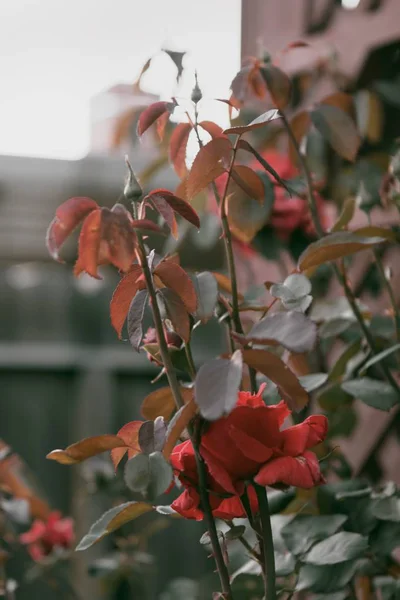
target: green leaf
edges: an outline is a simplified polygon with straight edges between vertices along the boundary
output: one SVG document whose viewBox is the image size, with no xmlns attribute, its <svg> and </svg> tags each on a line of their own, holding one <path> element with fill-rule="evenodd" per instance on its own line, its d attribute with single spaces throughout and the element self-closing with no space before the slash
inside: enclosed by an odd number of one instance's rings
<svg viewBox="0 0 400 600">
<path fill-rule="evenodd" d="M 294 572 L 295 568 L 295 560 L 292 554 L 288 552 L 284 553 L 280 552 L 274 552 L 275 560 L 275 568 L 277 577 L 283 577 L 288 575 Z"/>
<path fill-rule="evenodd" d="M 317 329 L 315 323 L 308 318 L 303 313 L 295 311 L 279 312 L 268 315 L 255 324 L 246 336 L 246 340 L 254 342 L 258 345 L 262 344 L 273 345 L 281 345 L 289 351 L 297 353 L 302 353 L 311 351 L 316 343 Z"/>
<path fill-rule="evenodd" d="M 347 330 L 352 326 L 354 322 L 352 319 L 340 318 L 336 318 L 327 321 L 321 325 L 318 332 L 320 339 L 328 339 L 332 337 L 337 337 L 343 333 Z"/>
<path fill-rule="evenodd" d="M 139 290 L 134 297 L 130 305 L 127 319 L 129 340 L 133 348 L 138 352 L 141 341 L 142 341 L 143 333 L 142 323 L 148 299 L 148 294 L 147 290 Z"/>
<path fill-rule="evenodd" d="M 356 197 L 352 196 L 347 198 L 343 204 L 340 214 L 337 220 L 331 230 L 332 232 L 339 231 L 345 228 L 349 223 L 352 219 L 354 215 L 356 207 Z"/>
<path fill-rule="evenodd" d="M 303 559 L 304 562 L 315 565 L 330 565 L 340 563 L 358 558 L 364 554 L 368 547 L 368 539 L 356 533 L 346 532 L 339 532 L 316 544 Z"/>
<path fill-rule="evenodd" d="M 400 401 L 397 394 L 389 384 L 385 382 L 372 379 L 368 377 L 360 379 L 356 379 L 344 382 L 341 385 L 342 389 L 347 393 L 374 408 L 386 411 L 388 411 L 396 404 Z"/>
<path fill-rule="evenodd" d="M 380 498 L 373 501 L 371 509 L 373 514 L 380 520 L 396 522 L 400 522 L 400 498 L 396 496 L 390 496 L 392 497 Z"/>
<path fill-rule="evenodd" d="M 345 598 L 347 598 L 349 594 L 347 590 L 343 590 L 345 591 L 341 591 L 324 594 L 323 593 L 319 594 L 315 594 L 313 597 L 313 600 L 345 600 Z"/>
<path fill-rule="evenodd" d="M 395 549 L 399 547 L 400 531 L 400 523 L 389 521 L 380 521 L 379 525 L 372 533 L 370 537 L 370 541 L 372 552 L 384 557 L 390 556 Z"/>
<path fill-rule="evenodd" d="M 125 468 L 124 476 L 125 482 L 129 489 L 140 494 L 151 501 L 165 492 L 173 480 L 173 473 L 171 465 L 165 460 L 161 452 L 154 452 L 149 455 L 139 454 L 127 461 Z"/>
<path fill-rule="evenodd" d="M 342 231 L 329 234 L 317 241 L 309 245 L 301 255 L 298 261 L 298 266 L 299 270 L 303 271 L 337 259 L 342 258 L 372 247 L 386 241 L 384 237 L 365 237 L 349 231 Z"/>
<path fill-rule="evenodd" d="M 352 402 L 351 395 L 344 391 L 339 384 L 334 384 L 327 388 L 323 390 L 319 393 L 317 397 L 318 403 L 322 409 L 329 411 L 336 410 L 340 407 L 349 405 Z"/>
<path fill-rule="evenodd" d="M 363 367 L 363 372 L 375 364 L 379 362 L 394 352 L 400 350 L 400 343 L 399 343 L 377 354 L 367 361 Z"/>
<path fill-rule="evenodd" d="M 361 141 L 353 120 L 343 111 L 337 107 L 325 104 L 321 104 L 315 109 L 310 114 L 312 122 L 315 127 L 339 155 L 349 161 L 355 161 Z"/>
<path fill-rule="evenodd" d="M 237 396 L 242 378 L 243 362 L 241 351 L 236 351 L 230 359 L 225 359 L 217 358 L 202 365 L 197 374 L 194 387 L 195 401 L 200 410 L 200 414 L 207 420 L 212 421 L 216 420 L 225 414 L 229 414 L 233 409 L 237 401 Z"/>
<path fill-rule="evenodd" d="M 303 388 L 309 393 L 316 390 L 326 383 L 328 378 L 328 374 L 324 373 L 316 373 L 308 375 L 300 376 L 299 380 Z"/>
<path fill-rule="evenodd" d="M 312 544 L 327 537 L 336 533 L 347 520 L 347 516 L 340 514 L 325 516 L 319 516 L 298 515 L 287 525 L 283 527 L 281 533 L 289 550 L 295 555 L 299 555 L 303 554 L 309 550 Z"/>
<path fill-rule="evenodd" d="M 285 509 L 295 497 L 296 493 L 294 488 L 291 488 L 286 491 L 270 490 L 267 492 L 269 507 L 270 514 L 273 515 L 279 513 Z"/>
<path fill-rule="evenodd" d="M 331 565 L 318 566 L 310 564 L 306 564 L 301 567 L 298 580 L 296 587 L 296 591 L 307 590 L 316 593 L 330 593 L 340 591 L 347 585 L 354 575 L 357 569 L 357 561 L 348 561 L 339 564 Z"/>
<path fill-rule="evenodd" d="M 209 272 L 202 272 L 194 275 L 192 279 L 195 288 L 198 301 L 195 317 L 204 323 L 208 321 L 213 315 L 217 303 L 218 295 L 218 285 L 214 276 Z"/>
<path fill-rule="evenodd" d="M 152 506 L 149 505 L 142 502 L 136 502 L 132 501 L 120 505 L 111 509 L 104 513 L 100 519 L 94 523 L 88 532 L 77 546 L 76 550 L 79 551 L 85 550 L 100 540 L 105 536 L 130 521 L 149 511 L 153 510 Z"/>
<path fill-rule="evenodd" d="M 246 531 L 246 527 L 243 525 L 238 525 L 231 527 L 225 534 L 226 541 L 227 540 L 234 540 L 239 538 L 244 535 Z"/>
<path fill-rule="evenodd" d="M 361 348 L 362 339 L 356 340 L 345 349 L 336 361 L 329 375 L 329 381 L 335 381 L 341 378 L 346 372 L 348 365 L 349 361 L 356 356 L 359 352 Z"/>
</svg>

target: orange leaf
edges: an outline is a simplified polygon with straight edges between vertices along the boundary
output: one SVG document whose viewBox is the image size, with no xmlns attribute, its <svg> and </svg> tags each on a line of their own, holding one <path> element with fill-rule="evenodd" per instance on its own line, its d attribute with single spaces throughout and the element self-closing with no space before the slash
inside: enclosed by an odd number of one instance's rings
<svg viewBox="0 0 400 600">
<path fill-rule="evenodd" d="M 370 225 L 356 229 L 351 232 L 355 234 L 360 236 L 373 237 L 379 237 L 387 239 L 385 240 L 397 241 L 398 239 L 395 232 L 393 230 L 381 227 Z"/>
<path fill-rule="evenodd" d="M 192 129 L 192 125 L 189 123 L 180 123 L 175 128 L 171 136 L 169 146 L 169 156 L 171 161 L 178 176 L 181 178 L 186 174 L 187 170 L 185 162 L 186 156 L 186 150 L 188 139 Z"/>
<path fill-rule="evenodd" d="M 186 182 L 187 196 L 190 199 L 194 197 L 213 181 L 225 172 L 225 168 L 229 165 L 232 147 L 228 139 L 220 137 L 212 140 L 200 149 L 194 161 Z"/>
<path fill-rule="evenodd" d="M 118 465 L 126 453 L 128 453 L 128 459 L 140 453 L 141 449 L 138 440 L 139 430 L 143 423 L 143 421 L 131 421 L 123 426 L 116 435 L 123 440 L 125 444 L 125 447 L 117 447 L 111 450 L 111 458 L 115 469 L 117 469 Z"/>
<path fill-rule="evenodd" d="M 218 284 L 219 288 L 220 288 L 224 291 L 229 294 L 232 294 L 232 285 L 231 281 L 226 275 L 216 272 L 212 272 L 212 274 L 215 278 Z M 242 294 L 238 293 L 238 297 L 241 302 L 244 298 Z"/>
<path fill-rule="evenodd" d="M 150 393 L 144 400 L 141 407 L 141 412 L 144 418 L 148 420 L 155 420 L 158 416 L 162 416 L 166 420 L 170 419 L 171 415 L 176 407 L 173 395 L 171 389 L 168 387 L 164 387 Z M 190 389 L 181 387 L 180 391 L 184 401 L 186 404 L 193 397 L 193 393 Z"/>
<path fill-rule="evenodd" d="M 47 455 L 46 458 L 67 465 L 79 463 L 87 459 L 103 452 L 118 448 L 125 447 L 126 445 L 125 441 L 120 437 L 113 435 L 102 435 L 86 438 L 69 446 L 64 450 L 60 449 L 54 450 Z"/>
<path fill-rule="evenodd" d="M 277 356 L 265 350 L 243 350 L 243 359 L 246 364 L 263 374 L 276 384 L 281 394 L 292 410 L 299 411 L 307 405 L 309 398 L 307 393 L 295 375 L 283 361 Z"/>
<path fill-rule="evenodd" d="M 257 200 L 261 203 L 264 203 L 265 190 L 264 185 L 261 179 L 250 167 L 244 166 L 235 166 L 232 171 L 231 175 L 236 184 L 242 188 L 250 198 Z"/>
<path fill-rule="evenodd" d="M 277 109 L 273 109 L 264 113 L 252 121 L 247 125 L 231 127 L 223 131 L 226 134 L 235 134 L 240 135 L 249 131 L 252 131 L 259 128 L 264 126 L 274 120 L 281 118 Z"/>
<path fill-rule="evenodd" d="M 170 103 L 164 101 L 160 101 L 152 104 L 143 111 L 140 116 L 138 122 L 137 129 L 137 133 L 140 138 L 149 127 L 157 121 L 163 114 L 169 110 Z"/>
<path fill-rule="evenodd" d="M 170 112 L 164 112 L 156 121 L 156 128 L 159 139 L 161 142 L 164 138 L 164 135 L 166 126 L 168 122 L 170 116 Z"/>
<path fill-rule="evenodd" d="M 182 433 L 196 413 L 198 409 L 193 398 L 179 410 L 171 422 L 167 439 L 163 449 L 163 454 L 166 459 L 168 459 L 176 443 L 179 439 Z"/>
<path fill-rule="evenodd" d="M 133 265 L 131 271 L 124 277 L 120 281 L 113 294 L 110 305 L 110 310 L 111 322 L 119 337 L 121 338 L 121 333 L 124 322 L 125 322 L 130 305 L 138 289 L 143 289 L 145 285 L 142 279 L 138 281 L 143 272 L 139 265 Z"/>
<path fill-rule="evenodd" d="M 102 210 L 98 209 L 91 212 L 86 218 L 82 227 L 79 239 L 79 257 L 75 267 L 75 274 L 77 275 L 83 270 L 96 279 L 102 279 L 98 274 L 97 268 L 99 263 L 99 257 L 101 237 L 101 232 Z"/>
<path fill-rule="evenodd" d="M 154 270 L 154 274 L 157 275 L 166 287 L 174 291 L 182 300 L 189 313 L 195 313 L 197 306 L 197 298 L 195 289 L 190 278 L 184 270 L 177 264 L 173 263 L 170 261 L 161 261 Z"/>
<path fill-rule="evenodd" d="M 299 258 L 298 263 L 298 269 L 301 271 L 341 258 L 369 248 L 385 241 L 384 237 L 364 237 L 353 232 L 347 231 L 342 231 L 329 234 L 317 241 L 309 245 Z"/>
<path fill-rule="evenodd" d="M 224 137 L 223 131 L 221 127 L 215 123 L 211 121 L 203 121 L 199 123 L 200 127 L 210 134 L 212 138 L 220 137 Z"/>
<path fill-rule="evenodd" d="M 50 254 L 55 260 L 59 260 L 58 251 L 66 239 L 85 217 L 91 212 L 99 208 L 97 203 L 89 197 L 75 197 L 69 199 L 58 207 L 56 211 L 55 217 L 48 227 L 46 238 L 46 242 L 47 248 Z"/>
<path fill-rule="evenodd" d="M 343 92 L 336 92 L 324 98 L 320 103 L 336 107 L 347 113 L 351 118 L 355 119 L 356 116 L 355 113 L 354 101 L 352 96 Z"/>
</svg>

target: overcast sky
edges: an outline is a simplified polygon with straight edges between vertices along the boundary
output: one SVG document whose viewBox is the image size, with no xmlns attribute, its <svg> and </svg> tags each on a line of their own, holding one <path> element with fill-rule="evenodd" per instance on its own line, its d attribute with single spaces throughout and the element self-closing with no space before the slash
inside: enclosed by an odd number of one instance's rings
<svg viewBox="0 0 400 600">
<path fill-rule="evenodd" d="M 134 81 L 147 57 L 154 55 L 163 44 L 177 50 L 189 50 L 188 62 L 198 69 L 201 85 L 206 95 L 212 97 L 226 97 L 230 82 L 240 63 L 240 0 L 0 0 L 0 154 L 7 154 L 61 158 L 80 158 L 89 151 L 89 101 L 92 96 L 116 83 Z M 169 93 L 172 73 L 160 58 L 144 82 L 148 90 L 157 93 Z"/>
</svg>

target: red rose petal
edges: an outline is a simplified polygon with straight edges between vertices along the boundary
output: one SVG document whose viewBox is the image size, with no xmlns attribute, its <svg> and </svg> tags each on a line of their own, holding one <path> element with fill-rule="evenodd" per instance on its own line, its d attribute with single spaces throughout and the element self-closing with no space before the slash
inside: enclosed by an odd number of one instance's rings
<svg viewBox="0 0 400 600">
<path fill-rule="evenodd" d="M 301 456 L 295 457 L 284 456 L 274 459 L 265 464 L 254 479 L 257 484 L 264 486 L 270 486 L 277 483 L 281 483 L 292 486 L 308 489 L 313 487 L 324 481 L 320 471 L 318 460 L 314 453 L 307 451 Z"/>
<path fill-rule="evenodd" d="M 325 439 L 328 428 L 328 422 L 326 417 L 322 415 L 314 415 L 309 417 L 302 423 L 282 431 L 283 445 L 282 449 L 283 453 L 292 456 L 296 456 L 303 453 L 303 451 L 316 445 Z"/>
</svg>

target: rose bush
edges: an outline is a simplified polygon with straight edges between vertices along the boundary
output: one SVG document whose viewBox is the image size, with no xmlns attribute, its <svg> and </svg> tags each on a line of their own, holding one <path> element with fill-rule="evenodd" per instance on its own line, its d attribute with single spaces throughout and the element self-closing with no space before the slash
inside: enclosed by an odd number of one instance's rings
<svg viewBox="0 0 400 600">
<path fill-rule="evenodd" d="M 283 485 L 310 488 L 324 481 L 317 458 L 314 453 L 308 450 L 324 440 L 327 433 L 327 418 L 321 415 L 314 415 L 297 425 L 280 430 L 290 413 L 285 401 L 273 406 L 266 406 L 262 398 L 263 387 L 257 394 L 239 392 L 236 407 L 228 416 L 211 423 L 201 438 L 200 453 L 207 466 L 211 505 L 215 517 L 229 519 L 246 516 L 239 496 L 244 493 L 246 481 L 253 479 L 257 484 L 264 486 Z M 184 517 L 200 520 L 203 516 L 200 507 L 200 498 L 197 489 L 198 478 L 193 445 L 189 440 L 175 447 L 171 457 L 171 463 L 185 490 L 171 506 Z M 257 511 L 256 496 L 250 486 L 252 507 Z"/>
</svg>

